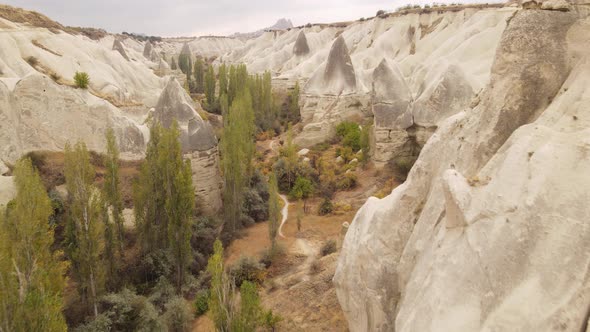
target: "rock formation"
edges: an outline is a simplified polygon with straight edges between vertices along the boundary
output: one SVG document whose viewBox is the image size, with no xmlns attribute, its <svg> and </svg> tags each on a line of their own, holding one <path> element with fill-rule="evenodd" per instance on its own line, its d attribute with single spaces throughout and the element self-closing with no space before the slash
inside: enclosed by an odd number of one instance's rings
<svg viewBox="0 0 590 332">
<path fill-rule="evenodd" d="M 93 95 L 87 91 L 61 86 L 48 77 L 40 74 L 32 74 L 16 82 L 12 89 L 0 80 L 0 159 L 13 163 L 23 154 L 35 150 L 62 150 L 67 142 L 84 141 L 90 150 L 104 151 L 106 147 L 105 135 L 106 129 L 113 126 L 122 154 L 127 157 L 141 155 L 145 147 L 144 136 L 139 126 L 111 104 Z"/>
<path fill-rule="evenodd" d="M 152 53 L 154 50 L 152 43 L 149 41 L 148 40 L 145 44 L 143 51 L 143 54 L 146 59 L 151 59 L 152 55 Z"/>
<path fill-rule="evenodd" d="M 297 38 L 293 47 L 293 54 L 297 56 L 304 56 L 310 53 L 310 49 L 303 29 L 299 33 Z"/>
<path fill-rule="evenodd" d="M 393 67 L 388 64 L 387 60 L 383 59 L 373 72 L 373 91 L 372 110 L 374 118 L 373 131 L 374 135 L 373 154 L 373 160 L 382 164 L 389 162 L 395 156 L 408 156 L 412 154 L 411 140 L 407 129 L 411 127 L 414 123 L 412 112 L 412 95 L 398 66 L 394 65 Z"/>
<path fill-rule="evenodd" d="M 590 39 L 587 9 L 577 11 L 519 10 L 510 20 L 496 51 L 490 81 L 481 94 L 479 103 L 438 123 L 438 129 L 425 145 L 407 181 L 382 200 L 371 198 L 358 212 L 347 233 L 334 280 L 340 302 L 348 318 L 351 331 L 535 331 L 544 330 L 583 331 L 586 327 L 590 302 L 590 229 L 586 220 L 590 210 L 588 203 L 590 176 L 589 142 L 588 91 L 590 50 L 585 46 Z"/>
<path fill-rule="evenodd" d="M 356 78 L 355 71 L 343 36 L 337 37 L 332 46 L 324 67 L 317 71 L 307 84 L 305 91 L 309 93 L 324 95 L 333 95 L 348 94 L 356 91 Z"/>
<path fill-rule="evenodd" d="M 129 58 L 123 46 L 123 45 L 119 39 L 114 39 L 112 49 L 117 51 L 118 52 L 128 61 L 129 61 Z"/>
<path fill-rule="evenodd" d="M 221 179 L 219 169 L 219 160 L 217 140 L 210 124 L 202 119 L 196 109 L 200 109 L 200 105 L 194 102 L 175 78 L 171 76 L 159 99 L 152 117 L 164 126 L 169 128 L 175 120 L 180 128 L 180 138 L 184 155 L 190 159 L 193 172 L 193 182 L 198 203 L 204 212 L 209 214 L 217 212 L 221 206 Z"/>
</svg>

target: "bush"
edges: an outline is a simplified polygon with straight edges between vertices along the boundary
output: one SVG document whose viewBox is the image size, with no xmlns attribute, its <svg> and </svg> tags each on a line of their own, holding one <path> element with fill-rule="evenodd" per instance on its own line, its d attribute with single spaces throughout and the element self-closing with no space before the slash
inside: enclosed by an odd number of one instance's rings
<svg viewBox="0 0 590 332">
<path fill-rule="evenodd" d="M 28 56 L 26 60 L 28 64 L 32 66 L 33 67 L 34 67 L 38 64 L 38 60 L 37 58 L 33 56 Z"/>
<path fill-rule="evenodd" d="M 309 267 L 309 273 L 310 275 L 314 275 L 320 273 L 322 269 L 322 267 L 321 263 L 318 259 L 314 259 L 311 263 Z"/>
<path fill-rule="evenodd" d="M 322 246 L 320 250 L 320 254 L 322 257 L 333 253 L 337 251 L 337 244 L 335 240 L 331 239 L 329 240 L 327 240 Z"/>
<path fill-rule="evenodd" d="M 305 199 L 311 196 L 314 190 L 313 183 L 309 180 L 305 178 L 299 176 L 296 180 L 294 185 L 289 194 L 290 198 L 293 200 Z"/>
<path fill-rule="evenodd" d="M 23 158 L 28 158 L 30 159 L 33 166 L 39 171 L 46 163 L 46 159 L 47 157 L 45 153 L 37 151 L 31 151 L 26 154 L 25 154 Z"/>
<path fill-rule="evenodd" d="M 414 164 L 417 159 L 416 157 L 399 157 L 395 159 L 394 160 L 394 164 L 397 169 L 401 174 L 403 178 L 404 181 Z"/>
<path fill-rule="evenodd" d="M 321 216 L 327 215 L 332 213 L 333 209 L 333 205 L 332 201 L 328 198 L 325 198 L 318 208 L 318 214 Z"/>
<path fill-rule="evenodd" d="M 349 190 L 355 188 L 358 184 L 356 175 L 352 173 L 346 173 L 343 178 L 338 182 L 337 187 L 340 190 Z"/>
<path fill-rule="evenodd" d="M 83 89 L 87 89 L 89 84 L 89 76 L 87 73 L 83 72 L 76 72 L 74 76 L 74 80 L 76 87 Z"/>
<path fill-rule="evenodd" d="M 280 315 L 276 314 L 274 314 L 272 310 L 268 310 L 263 313 L 262 322 L 263 322 L 263 326 L 272 331 L 275 331 L 278 326 L 278 325 L 283 319 Z"/>
<path fill-rule="evenodd" d="M 165 307 L 167 312 L 163 315 L 163 319 L 167 326 L 169 331 L 181 332 L 182 331 L 190 331 L 193 316 L 185 300 L 181 297 L 175 297 L 167 303 Z"/>
<path fill-rule="evenodd" d="M 209 290 L 200 290 L 196 295 L 195 303 L 196 315 L 200 316 L 204 314 L 208 311 L 209 307 L 208 304 L 210 293 L 209 295 Z"/>
<path fill-rule="evenodd" d="M 260 265 L 261 263 L 263 267 L 267 268 L 269 267 L 281 257 L 285 254 L 285 249 L 282 245 L 278 244 L 274 247 L 274 250 L 271 246 L 268 250 L 264 252 L 260 260 Z"/>
<path fill-rule="evenodd" d="M 264 281 L 265 277 L 265 270 L 263 265 L 254 259 L 250 257 L 241 257 L 230 269 L 230 273 L 237 287 L 241 287 L 241 286 L 244 281 L 248 281 L 260 284 Z"/>
<path fill-rule="evenodd" d="M 252 220 L 249 223 L 259 222 L 267 220 L 269 215 L 268 208 L 268 202 L 270 195 L 269 196 L 268 184 L 261 172 L 257 169 L 249 180 L 249 187 L 243 193 L 243 207 L 242 212 Z"/>
<path fill-rule="evenodd" d="M 383 10 L 379 10 L 376 12 L 376 16 L 380 16 L 385 14 L 385 11 Z"/>
<path fill-rule="evenodd" d="M 343 158 L 344 163 L 348 163 L 349 162 L 356 157 L 351 147 L 347 146 L 344 146 L 346 147 L 336 149 L 336 155 Z"/>
<path fill-rule="evenodd" d="M 361 139 L 361 130 L 358 124 L 353 122 L 345 121 L 336 126 L 336 133 L 339 138 L 344 146 L 349 147 L 353 150 L 356 151 L 360 150 L 361 146 L 360 137 Z"/>
</svg>

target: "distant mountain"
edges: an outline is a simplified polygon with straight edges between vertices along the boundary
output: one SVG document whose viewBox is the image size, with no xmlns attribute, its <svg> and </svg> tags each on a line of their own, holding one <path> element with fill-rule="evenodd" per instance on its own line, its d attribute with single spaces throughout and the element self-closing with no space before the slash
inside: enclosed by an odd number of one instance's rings
<svg viewBox="0 0 590 332">
<path fill-rule="evenodd" d="M 231 37 L 242 38 L 255 38 L 261 35 L 266 31 L 285 30 L 293 27 L 293 25 L 290 19 L 282 18 L 276 22 L 276 23 L 269 27 L 252 32 L 243 33 L 237 32 L 230 36 Z"/>
</svg>

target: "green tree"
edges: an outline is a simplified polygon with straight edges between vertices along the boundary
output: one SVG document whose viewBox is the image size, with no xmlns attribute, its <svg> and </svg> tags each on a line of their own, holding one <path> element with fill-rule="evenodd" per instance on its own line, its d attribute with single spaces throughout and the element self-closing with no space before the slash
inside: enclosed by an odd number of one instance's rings
<svg viewBox="0 0 590 332">
<path fill-rule="evenodd" d="M 31 160 L 27 158 L 17 162 L 14 172 L 17 197 L 10 203 L 6 212 L 0 210 L 0 331 L 65 331 L 67 327 L 62 312 L 63 304 L 62 293 L 65 286 L 65 277 L 66 263 L 59 260 L 60 252 L 51 250 L 55 232 L 49 223 L 53 208 L 39 176 L 32 166 Z"/>
<path fill-rule="evenodd" d="M 372 130 L 372 125 L 369 124 L 362 127 L 360 137 L 360 147 L 362 150 L 362 162 L 365 166 L 369 161 L 370 157 L 370 133 Z"/>
<path fill-rule="evenodd" d="M 299 82 L 296 82 L 294 89 L 290 93 L 288 99 L 288 106 L 286 114 L 283 115 L 283 123 L 297 123 L 300 119 L 300 105 L 299 107 L 300 89 Z"/>
<path fill-rule="evenodd" d="M 274 253 L 276 249 L 276 237 L 278 232 L 281 215 L 279 200 L 279 196 L 276 175 L 271 171 L 269 182 L 269 219 L 268 224 L 269 232 L 269 236 L 271 243 L 271 252 Z"/>
<path fill-rule="evenodd" d="M 310 180 L 303 177 L 299 176 L 296 180 L 294 185 L 289 194 L 292 199 L 297 200 L 302 199 L 306 199 L 312 195 L 314 189 L 313 184 Z"/>
<path fill-rule="evenodd" d="M 298 161 L 297 148 L 293 141 L 293 130 L 290 123 L 287 131 L 287 135 L 285 144 L 281 150 L 280 153 L 285 162 L 288 186 L 289 190 L 292 188 L 294 183 L 296 179 L 295 173 L 297 168 Z"/>
<path fill-rule="evenodd" d="M 90 157 L 85 143 L 79 142 L 72 148 L 68 143 L 65 148 L 65 161 L 64 170 L 69 198 L 70 235 L 74 238 L 68 239 L 69 255 L 73 263 L 74 273 L 78 283 L 79 290 L 93 310 L 95 317 L 98 316 L 98 299 L 104 288 L 102 255 L 103 251 L 104 224 L 102 218 L 103 203 L 100 193 L 93 185 L 95 171 L 90 162 Z"/>
<path fill-rule="evenodd" d="M 227 95 L 228 89 L 228 78 L 227 67 L 224 62 L 219 68 L 219 74 L 218 72 L 219 80 L 219 97 L 220 99 L 223 94 Z"/>
<path fill-rule="evenodd" d="M 215 91 L 216 83 L 214 70 L 212 65 L 209 65 L 205 74 L 205 93 L 208 106 L 211 110 L 214 106 L 215 102 Z"/>
<path fill-rule="evenodd" d="M 141 168 L 139 178 L 135 185 L 134 196 L 136 223 L 140 241 L 140 245 L 144 254 L 149 254 L 159 250 L 169 250 L 174 260 L 174 278 L 177 291 L 180 292 L 192 257 L 190 242 L 192 217 L 194 209 L 194 191 L 192 181 L 192 172 L 189 161 L 183 161 L 181 146 L 179 140 L 179 131 L 177 123 L 173 122 L 172 127 L 164 130 L 157 122 L 151 126 L 151 134 L 146 153 L 146 159 Z"/>
<path fill-rule="evenodd" d="M 194 74 L 196 90 L 197 93 L 204 93 L 205 89 L 205 78 L 204 80 L 205 72 L 204 62 L 202 58 L 203 57 L 198 57 L 195 63 L 194 70 Z"/>
<path fill-rule="evenodd" d="M 233 292 L 232 283 L 229 282 L 227 275 L 224 270 L 223 257 L 223 247 L 221 241 L 216 240 L 214 244 L 214 254 L 208 259 L 207 272 L 211 275 L 210 294 L 208 306 L 215 326 L 218 331 L 227 332 L 231 331 L 231 324 L 234 319 L 233 296 Z"/>
<path fill-rule="evenodd" d="M 251 332 L 255 332 L 261 324 L 262 314 L 262 310 L 256 284 L 249 281 L 244 281 L 240 288 L 240 308 L 239 313 L 232 323 L 232 331 Z"/>
<path fill-rule="evenodd" d="M 191 56 L 192 55 L 188 54 L 181 53 L 178 58 L 178 66 L 181 71 L 188 76 L 186 77 L 189 78 L 189 77 L 192 72 L 192 61 Z"/>
<path fill-rule="evenodd" d="M 250 94 L 247 89 L 243 89 L 231 106 L 228 113 L 224 118 L 224 129 L 222 141 L 222 152 L 223 158 L 222 162 L 225 180 L 224 193 L 224 220 L 225 218 L 224 230 L 231 236 L 234 234 L 239 224 L 242 205 L 242 193 L 246 185 L 252 171 L 252 161 L 254 154 L 254 116 Z"/>
<path fill-rule="evenodd" d="M 105 199 L 111 211 L 111 215 L 116 226 L 116 239 L 118 246 L 120 256 L 123 256 L 124 238 L 123 204 L 121 194 L 119 174 L 119 150 L 114 133 L 113 129 L 109 128 L 106 133 L 107 147 L 107 153 L 104 159 L 104 163 L 106 170 L 103 190 Z"/>
</svg>

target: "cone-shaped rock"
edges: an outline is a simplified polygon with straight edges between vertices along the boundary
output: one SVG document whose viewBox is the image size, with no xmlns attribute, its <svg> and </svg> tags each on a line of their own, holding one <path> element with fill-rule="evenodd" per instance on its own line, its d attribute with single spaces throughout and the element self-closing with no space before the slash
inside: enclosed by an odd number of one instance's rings
<svg viewBox="0 0 590 332">
<path fill-rule="evenodd" d="M 143 54 L 145 58 L 150 59 L 152 54 L 153 48 L 153 46 L 150 41 L 147 41 L 144 47 Z"/>
<path fill-rule="evenodd" d="M 128 62 L 129 60 L 128 55 L 127 55 L 123 45 L 119 39 L 115 39 L 113 43 L 112 49 L 118 51 Z"/>
<path fill-rule="evenodd" d="M 195 104 L 185 90 L 174 77 L 171 77 L 168 83 L 160 96 L 153 115 L 155 120 L 158 121 L 165 127 L 170 127 L 175 119 L 177 121 L 181 130 L 181 140 L 183 151 L 187 152 L 194 151 L 203 151 L 208 150 L 216 146 L 217 140 L 209 123 L 203 120 L 195 109 L 200 108 L 200 104 Z"/>
<path fill-rule="evenodd" d="M 320 67 L 314 74 L 307 84 L 306 89 L 307 92 L 323 95 L 335 95 L 352 93 L 356 91 L 356 78 L 354 68 L 343 37 L 339 36 L 332 45 L 328 58 L 324 66 Z"/>
<path fill-rule="evenodd" d="M 373 72 L 373 111 L 375 118 L 375 126 L 382 128 L 395 128 L 404 129 L 412 126 L 412 118 L 410 110 L 410 106 L 412 101 L 412 96 L 410 91 L 400 70 L 396 65 L 392 68 L 384 58 Z"/>
<path fill-rule="evenodd" d="M 306 36 L 303 30 L 302 29 L 298 35 L 298 36 L 294 45 L 293 50 L 294 55 L 299 56 L 303 56 L 309 54 L 310 50 L 307 40 Z"/>
</svg>

